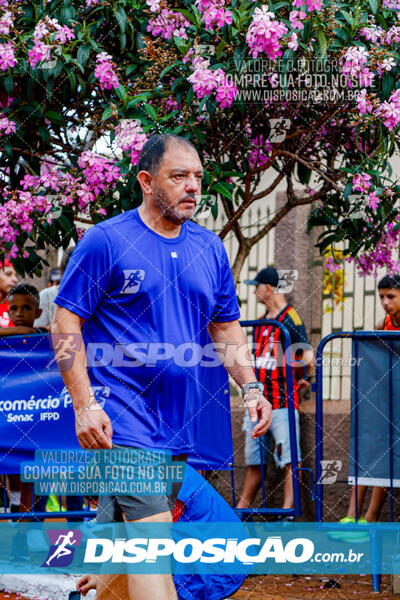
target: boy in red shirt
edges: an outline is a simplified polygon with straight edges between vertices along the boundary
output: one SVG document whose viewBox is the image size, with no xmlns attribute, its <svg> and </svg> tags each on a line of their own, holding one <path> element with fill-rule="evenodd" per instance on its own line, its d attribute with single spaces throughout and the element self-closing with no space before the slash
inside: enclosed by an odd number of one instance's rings
<svg viewBox="0 0 400 600">
<path fill-rule="evenodd" d="M 8 313 L 9 305 L 7 297 L 9 292 L 17 283 L 17 276 L 13 266 L 9 260 L 4 260 L 4 266 L 0 261 L 0 328 L 5 327 L 12 327 L 13 325 Z"/>
</svg>

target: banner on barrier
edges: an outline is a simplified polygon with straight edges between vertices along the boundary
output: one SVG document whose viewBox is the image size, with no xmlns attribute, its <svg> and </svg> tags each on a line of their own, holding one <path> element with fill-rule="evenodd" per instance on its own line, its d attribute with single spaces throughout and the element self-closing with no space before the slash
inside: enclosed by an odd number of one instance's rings
<svg viewBox="0 0 400 600">
<path fill-rule="evenodd" d="M 25 461 L 33 461 L 35 450 L 61 448 L 76 449 L 80 448 L 75 432 L 75 418 L 71 399 L 62 379 L 56 363 L 50 334 L 36 334 L 28 336 L 13 336 L 0 339 L 0 474 L 20 474 L 20 464 Z M 189 425 L 194 428 L 196 445 L 189 457 L 190 464 L 199 469 L 228 469 L 233 461 L 233 453 L 230 414 L 229 385 L 226 371 L 222 366 L 210 369 L 202 368 L 201 386 L 204 391 L 204 403 Z M 104 396 L 104 389 L 93 386 L 94 395 Z"/>
<path fill-rule="evenodd" d="M 34 524 L 22 523 L 14 524 L 0 523 L 0 573 L 45 573 L 173 573 L 177 575 L 203 574 L 216 575 L 252 574 L 278 574 L 379 573 L 394 573 L 399 566 L 394 554 L 398 548 L 399 524 L 369 524 L 365 525 L 328 523 L 181 523 L 123 523 L 87 524 L 52 523 Z M 30 543 L 30 534 L 33 530 L 42 534 L 41 548 Z M 372 546 L 379 544 L 380 552 L 373 554 Z M 12 549 L 10 561 L 10 543 Z"/>
<path fill-rule="evenodd" d="M 384 339 L 366 339 L 358 338 L 357 343 L 357 354 L 353 343 L 352 356 L 358 356 L 358 366 L 352 366 L 351 387 L 351 432 L 349 462 L 349 483 L 355 486 L 357 465 L 357 481 L 359 485 L 390 486 L 390 474 L 393 473 L 393 486 L 400 487 L 400 429 L 400 404 L 398 400 L 400 385 L 400 341 Z M 356 424 L 358 436 L 356 441 Z"/>
</svg>

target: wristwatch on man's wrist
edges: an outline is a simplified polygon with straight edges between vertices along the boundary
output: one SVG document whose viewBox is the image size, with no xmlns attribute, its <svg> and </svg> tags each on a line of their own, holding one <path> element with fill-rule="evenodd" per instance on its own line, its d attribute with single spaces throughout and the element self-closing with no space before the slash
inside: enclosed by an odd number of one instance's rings
<svg viewBox="0 0 400 600">
<path fill-rule="evenodd" d="M 252 389 L 258 389 L 263 395 L 264 393 L 264 387 L 263 383 L 256 381 L 244 384 L 241 389 L 242 397 L 244 397 L 246 393 L 250 391 Z"/>
</svg>

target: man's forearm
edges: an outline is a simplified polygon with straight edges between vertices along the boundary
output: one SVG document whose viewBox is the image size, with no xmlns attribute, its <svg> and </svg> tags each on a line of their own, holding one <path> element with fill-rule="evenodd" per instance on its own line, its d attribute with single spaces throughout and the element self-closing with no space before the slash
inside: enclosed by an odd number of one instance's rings
<svg viewBox="0 0 400 600">
<path fill-rule="evenodd" d="M 221 360 L 228 373 L 240 387 L 247 383 L 256 381 L 256 378 L 247 341 L 243 330 L 238 321 L 224 323 L 210 323 L 209 332 Z"/>
<path fill-rule="evenodd" d="M 57 308 L 55 316 L 51 328 L 52 337 L 56 360 L 63 380 L 68 390 L 75 410 L 81 410 L 87 408 L 90 398 L 91 386 L 86 367 L 86 353 L 81 330 L 80 318 L 66 310 Z"/>
</svg>

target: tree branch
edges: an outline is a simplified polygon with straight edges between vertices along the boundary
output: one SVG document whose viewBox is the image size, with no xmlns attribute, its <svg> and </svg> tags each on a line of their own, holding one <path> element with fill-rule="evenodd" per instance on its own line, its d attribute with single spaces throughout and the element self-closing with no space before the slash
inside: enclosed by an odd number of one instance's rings
<svg viewBox="0 0 400 600">
<path fill-rule="evenodd" d="M 232 215 L 230 219 L 225 225 L 219 235 L 220 235 L 221 239 L 223 240 L 232 228 L 235 225 L 246 210 L 254 201 L 263 197 L 264 197 L 273 191 L 283 178 L 283 174 L 280 173 L 278 176 L 270 186 L 261 192 L 257 194 L 252 196 L 250 193 L 250 179 L 245 179 L 245 198 L 243 202 L 236 212 Z"/>
<path fill-rule="evenodd" d="M 326 182 L 330 184 L 330 186 L 337 190 L 337 191 L 342 192 L 342 191 L 331 178 L 330 178 L 322 171 L 317 167 L 295 154 L 291 152 L 282 150 L 281 154 L 289 157 L 301 163 L 311 170 L 317 172 Z"/>
</svg>

